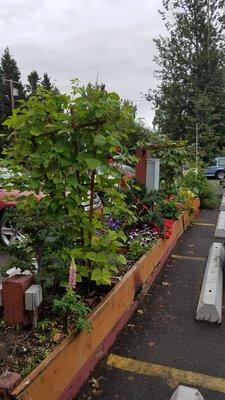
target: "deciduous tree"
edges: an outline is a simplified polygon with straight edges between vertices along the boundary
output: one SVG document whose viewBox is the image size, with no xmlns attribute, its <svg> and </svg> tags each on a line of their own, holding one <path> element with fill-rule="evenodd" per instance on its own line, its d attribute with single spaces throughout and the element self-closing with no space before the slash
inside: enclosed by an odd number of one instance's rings
<svg viewBox="0 0 225 400">
<path fill-rule="evenodd" d="M 167 134 L 174 139 L 187 139 L 191 144 L 195 140 L 196 128 L 198 128 L 200 145 L 205 148 L 207 156 L 211 156 L 224 146 L 225 140 L 225 82 L 224 78 L 225 64 L 224 54 L 225 44 L 225 19 L 224 14 L 225 0 L 163 0 L 164 9 L 161 13 L 166 25 L 168 36 L 155 39 L 158 55 L 155 59 L 158 67 L 156 75 L 160 82 L 156 90 L 147 93 L 147 99 L 153 101 L 155 108 L 154 124 L 158 128 L 160 133 Z"/>
</svg>

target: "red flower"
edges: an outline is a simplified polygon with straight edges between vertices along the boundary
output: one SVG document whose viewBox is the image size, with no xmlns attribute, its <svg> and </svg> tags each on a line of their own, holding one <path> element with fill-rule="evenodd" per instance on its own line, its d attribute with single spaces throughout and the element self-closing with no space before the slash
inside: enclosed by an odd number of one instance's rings
<svg viewBox="0 0 225 400">
<path fill-rule="evenodd" d="M 169 239 L 172 233 L 171 231 L 167 231 L 165 232 L 163 237 L 165 238 L 163 239 Z"/>
<path fill-rule="evenodd" d="M 173 220 L 168 219 L 164 220 L 164 227 L 169 228 L 167 229 L 171 229 L 174 223 L 174 220 Z"/>
</svg>

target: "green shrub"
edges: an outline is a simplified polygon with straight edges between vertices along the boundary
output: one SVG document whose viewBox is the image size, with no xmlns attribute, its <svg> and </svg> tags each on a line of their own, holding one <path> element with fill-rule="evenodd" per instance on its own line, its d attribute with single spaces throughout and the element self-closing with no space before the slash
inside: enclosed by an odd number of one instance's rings
<svg viewBox="0 0 225 400">
<path fill-rule="evenodd" d="M 197 175 L 195 172 L 190 171 L 183 177 L 181 181 L 181 185 L 182 187 L 186 187 L 191 190 L 194 194 L 200 198 L 202 208 L 214 208 L 217 203 L 217 191 L 214 184 L 209 181 L 208 181 L 203 172 L 199 172 Z"/>
<path fill-rule="evenodd" d="M 174 199 L 165 199 L 157 205 L 157 209 L 164 219 L 170 219 L 177 220 L 179 217 L 180 213 L 178 209 L 177 201 Z"/>
</svg>

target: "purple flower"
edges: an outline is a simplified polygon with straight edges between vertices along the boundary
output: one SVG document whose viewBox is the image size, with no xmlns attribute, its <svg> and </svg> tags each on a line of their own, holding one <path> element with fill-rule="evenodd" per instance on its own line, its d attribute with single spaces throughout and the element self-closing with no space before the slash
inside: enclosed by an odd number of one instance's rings
<svg viewBox="0 0 225 400">
<path fill-rule="evenodd" d="M 111 217 L 109 217 L 107 221 L 107 225 L 110 229 L 115 230 L 119 229 L 121 225 L 121 222 L 119 220 L 115 220 Z"/>
<path fill-rule="evenodd" d="M 68 284 L 71 289 L 75 289 L 76 285 L 76 281 L 77 271 L 75 263 L 73 258 L 72 257 L 71 262 L 69 270 L 69 280 Z"/>
</svg>

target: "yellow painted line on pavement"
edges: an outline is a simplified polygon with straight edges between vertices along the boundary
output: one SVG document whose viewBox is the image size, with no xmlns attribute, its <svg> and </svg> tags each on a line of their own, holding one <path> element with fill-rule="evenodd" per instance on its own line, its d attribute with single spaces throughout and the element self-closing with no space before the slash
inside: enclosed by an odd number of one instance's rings
<svg viewBox="0 0 225 400">
<path fill-rule="evenodd" d="M 187 256 L 181 255 L 173 254 L 172 253 L 171 258 L 175 259 L 184 260 L 200 261 L 205 261 L 208 259 L 204 257 L 191 256 Z"/>
<path fill-rule="evenodd" d="M 215 224 L 211 223 L 198 223 L 195 225 L 200 226 L 206 226 L 215 227 Z"/>
<path fill-rule="evenodd" d="M 107 360 L 107 365 L 125 371 L 136 374 L 143 375 L 158 377 L 162 378 L 167 380 L 171 386 L 181 384 L 185 384 L 196 387 L 200 387 L 206 389 L 219 392 L 221 393 L 225 393 L 225 379 L 220 378 L 208 375 L 190 371 L 187 371 L 161 365 L 153 364 L 119 356 L 111 353 Z"/>
</svg>

